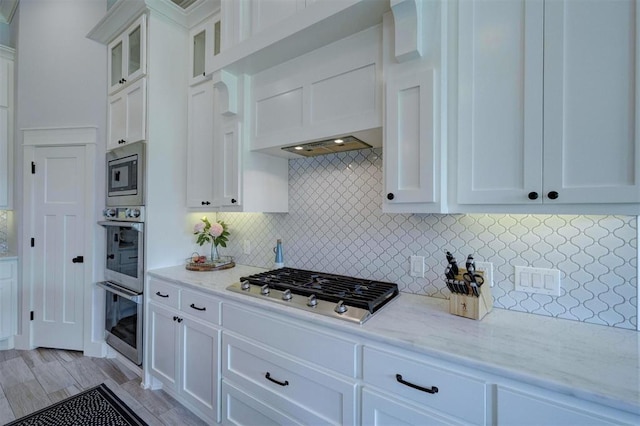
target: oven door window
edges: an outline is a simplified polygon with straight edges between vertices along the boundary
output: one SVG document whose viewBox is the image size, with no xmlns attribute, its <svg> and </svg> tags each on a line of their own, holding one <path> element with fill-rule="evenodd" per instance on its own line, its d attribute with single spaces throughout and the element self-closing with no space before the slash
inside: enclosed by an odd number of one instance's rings
<svg viewBox="0 0 640 426">
<path fill-rule="evenodd" d="M 107 226 L 107 256 L 106 269 L 123 274 L 134 278 L 138 278 L 139 236 L 139 232 L 131 227 L 121 226 Z"/>
<path fill-rule="evenodd" d="M 137 350 L 138 305 L 137 303 L 119 295 L 107 291 L 106 296 L 107 296 L 105 322 L 105 329 L 110 333 L 131 347 Z"/>
</svg>

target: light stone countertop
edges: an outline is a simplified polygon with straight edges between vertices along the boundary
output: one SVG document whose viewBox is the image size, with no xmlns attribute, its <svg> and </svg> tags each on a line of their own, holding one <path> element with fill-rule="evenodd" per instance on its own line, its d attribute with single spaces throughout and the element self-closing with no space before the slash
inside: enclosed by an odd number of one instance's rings
<svg viewBox="0 0 640 426">
<path fill-rule="evenodd" d="M 479 370 L 627 411 L 640 414 L 640 332 L 499 309 L 495 309 L 480 321 L 459 317 L 448 313 L 448 301 L 403 293 L 362 325 L 354 324 L 224 290 L 243 276 L 266 271 L 262 268 L 238 265 L 232 269 L 210 272 L 191 272 L 180 266 L 149 271 L 149 275 L 208 292 L 227 299 L 330 327 L 343 332 L 353 333 L 369 339 L 425 354 Z"/>
<path fill-rule="evenodd" d="M 0 261 L 6 261 L 17 260 L 18 258 L 16 254 L 14 253 L 9 252 L 5 253 L 0 253 Z"/>
</svg>

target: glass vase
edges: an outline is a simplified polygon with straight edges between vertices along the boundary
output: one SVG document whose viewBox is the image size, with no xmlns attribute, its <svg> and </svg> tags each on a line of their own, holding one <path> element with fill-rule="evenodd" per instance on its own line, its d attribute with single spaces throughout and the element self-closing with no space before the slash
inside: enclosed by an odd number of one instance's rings
<svg viewBox="0 0 640 426">
<path fill-rule="evenodd" d="M 220 256 L 218 252 L 218 247 L 217 245 L 212 243 L 211 246 L 211 256 L 210 258 L 212 262 L 218 261 L 220 260 Z"/>
</svg>

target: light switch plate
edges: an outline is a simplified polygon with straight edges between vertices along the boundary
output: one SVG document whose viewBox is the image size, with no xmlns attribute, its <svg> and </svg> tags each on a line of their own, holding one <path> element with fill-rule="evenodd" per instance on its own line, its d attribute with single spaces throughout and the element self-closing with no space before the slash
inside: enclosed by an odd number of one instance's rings
<svg viewBox="0 0 640 426">
<path fill-rule="evenodd" d="M 560 287 L 560 271 L 556 269 L 537 268 L 529 267 L 515 266 L 515 290 L 530 293 L 544 294 L 554 296 L 561 296 Z"/>
<path fill-rule="evenodd" d="M 415 256 L 415 255 L 410 257 L 410 276 L 420 278 L 424 278 L 424 256 Z"/>
<path fill-rule="evenodd" d="M 250 240 L 246 239 L 243 242 L 243 254 L 247 255 L 251 254 L 251 244 Z"/>
</svg>

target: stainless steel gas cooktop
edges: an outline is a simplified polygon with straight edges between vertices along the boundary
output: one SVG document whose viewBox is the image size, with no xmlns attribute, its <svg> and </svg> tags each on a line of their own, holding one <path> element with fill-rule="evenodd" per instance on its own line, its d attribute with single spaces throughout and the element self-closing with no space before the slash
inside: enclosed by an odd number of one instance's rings
<svg viewBox="0 0 640 426">
<path fill-rule="evenodd" d="M 302 309 L 307 311 L 362 324 L 385 305 L 399 295 L 397 284 L 290 268 L 282 268 L 240 278 L 240 282 L 232 284 L 227 290 Z"/>
</svg>

